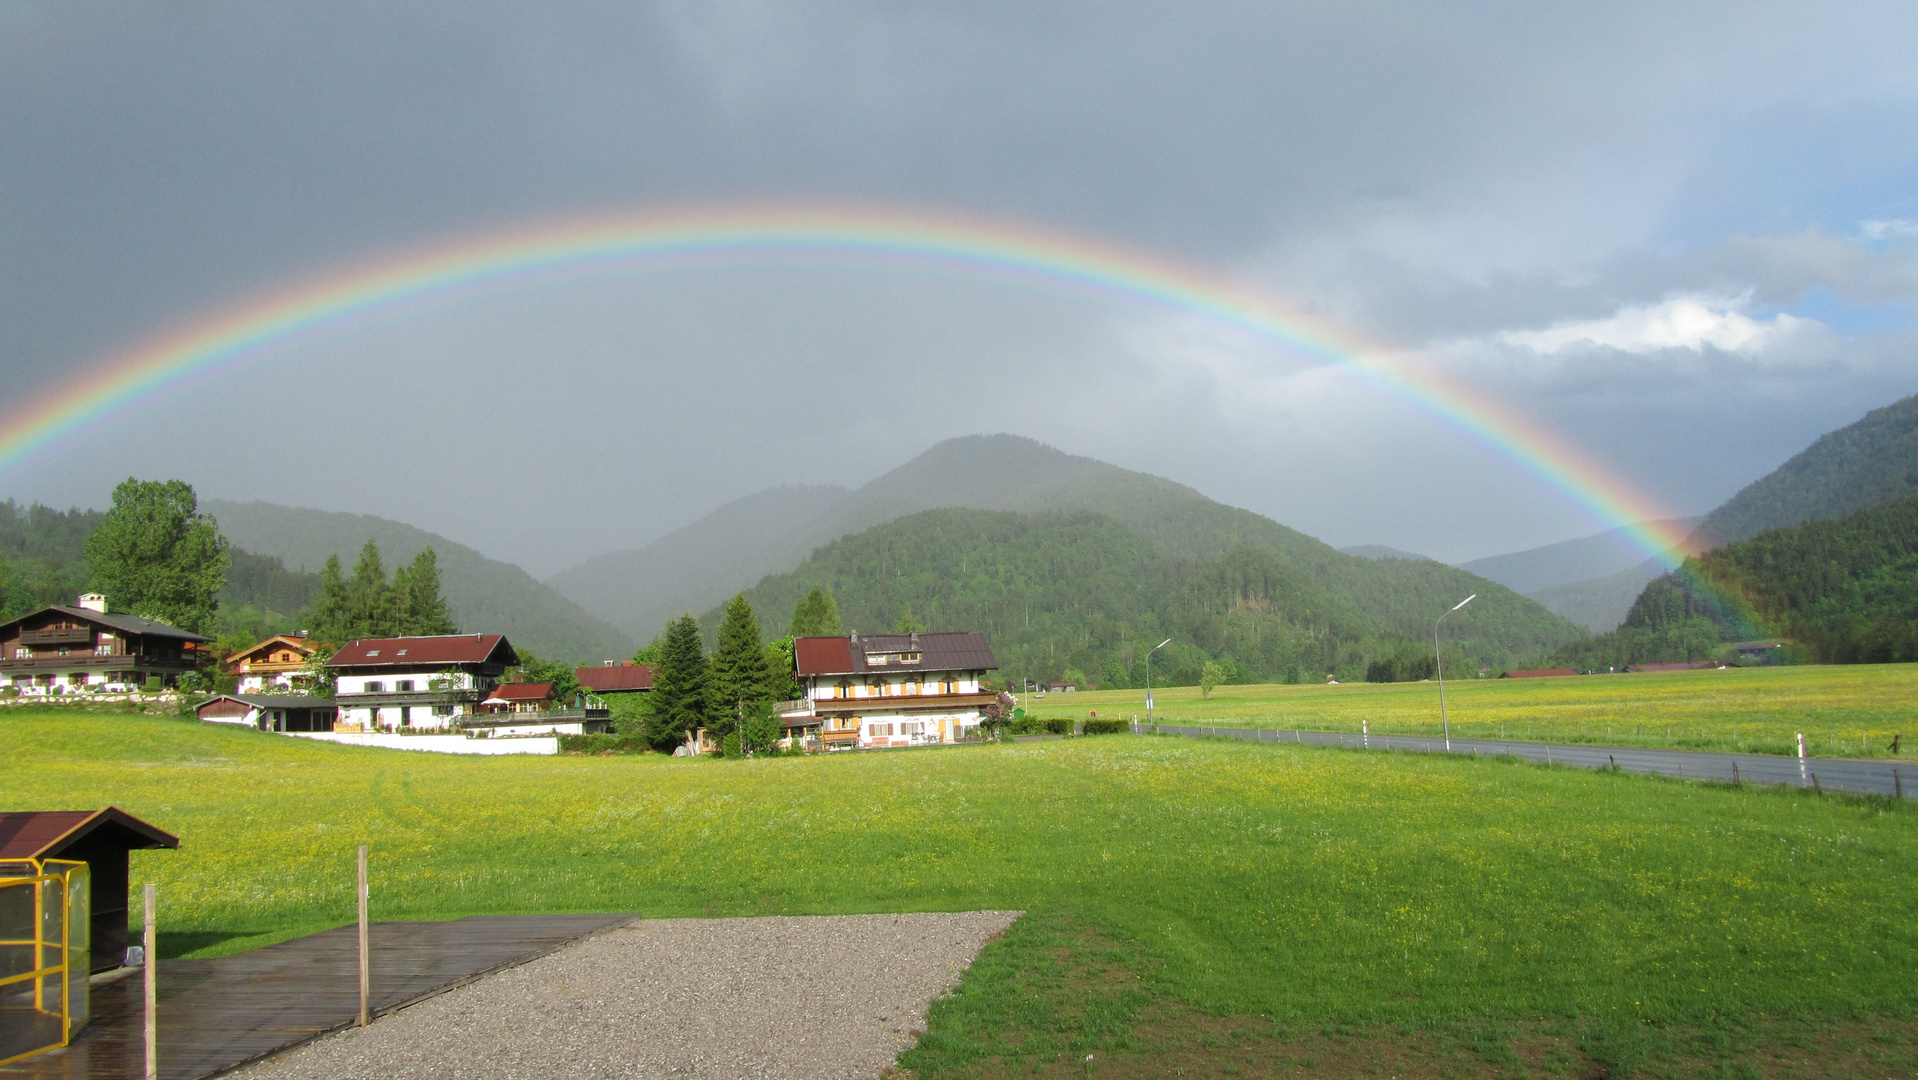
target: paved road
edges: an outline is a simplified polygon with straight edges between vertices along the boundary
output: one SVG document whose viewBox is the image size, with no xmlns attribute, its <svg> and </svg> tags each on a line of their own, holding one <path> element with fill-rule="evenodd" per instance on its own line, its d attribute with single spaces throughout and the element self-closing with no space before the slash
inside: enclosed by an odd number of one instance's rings
<svg viewBox="0 0 1918 1080">
<path fill-rule="evenodd" d="M 1737 754 L 1454 738 L 1450 746 L 1453 754 L 1511 755 L 1534 761 L 1694 778 L 1822 788 L 1918 798 L 1918 767 L 1896 761 L 1813 757 L 1803 760 L 1771 755 Z M 1195 737 L 1231 737 L 1263 741 L 1441 753 L 1446 751 L 1443 739 L 1329 732 L 1156 725 L 1138 725 L 1138 730 Z"/>
</svg>

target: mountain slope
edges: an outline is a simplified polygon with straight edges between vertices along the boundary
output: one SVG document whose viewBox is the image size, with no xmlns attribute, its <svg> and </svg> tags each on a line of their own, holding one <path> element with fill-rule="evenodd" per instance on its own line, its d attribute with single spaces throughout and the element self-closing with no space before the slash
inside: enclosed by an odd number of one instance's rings
<svg viewBox="0 0 1918 1080">
<path fill-rule="evenodd" d="M 1623 527 L 1585 537 L 1518 552 L 1486 557 L 1459 564 L 1460 568 L 1501 583 L 1523 594 L 1536 596 L 1541 590 L 1610 577 L 1646 562 L 1647 550 Z M 1680 536 L 1699 526 L 1701 518 L 1687 518 L 1655 523 L 1655 527 Z"/>
<path fill-rule="evenodd" d="M 1025 437 L 994 435 L 951 439 L 828 505 L 821 495 L 818 512 L 796 515 L 796 524 L 771 521 L 749 542 L 756 561 L 739 558 L 725 571 L 715 561 L 705 567 L 700 601 L 667 577 L 676 563 L 648 561 L 672 544 L 721 552 L 739 529 L 722 511 L 644 548 L 601 557 L 552 579 L 555 587 L 603 617 L 629 627 L 636 636 L 651 635 L 673 613 L 705 610 L 767 573 L 791 570 L 804 558 L 800 543 L 815 545 L 931 508 L 1027 512 L 1095 512 L 1154 543 L 1166 554 L 1191 559 L 1213 559 L 1239 547 L 1266 550 L 1360 612 L 1383 621 L 1389 628 L 1416 636 L 1440 612 L 1489 583 L 1478 576 L 1428 560 L 1373 560 L 1348 554 L 1253 512 L 1221 504 L 1180 483 L 1063 452 Z M 682 607 L 621 609 L 613 596 L 680 596 Z M 1566 622 L 1557 631 L 1571 638 L 1582 632 Z"/>
<path fill-rule="evenodd" d="M 276 557 L 294 571 L 317 572 L 329 555 L 337 554 L 348 573 L 367 539 L 375 540 L 389 569 L 409 561 L 426 546 L 435 550 L 442 573 L 443 593 L 461 629 L 504 633 L 513 642 L 543 656 L 588 661 L 628 656 L 634 647 L 630 639 L 511 564 L 487 558 L 474 550 L 427 531 L 379 517 L 280 506 L 262 502 L 233 503 L 206 499 L 200 508 L 216 518 L 222 534 L 237 546 L 255 554 Z"/>
<path fill-rule="evenodd" d="M 1525 594 L 1551 611 L 1597 633 L 1613 630 L 1622 624 L 1635 601 L 1647 584 L 1665 573 L 1665 567 L 1656 560 L 1646 560 L 1604 577 L 1541 588 Z"/>
<path fill-rule="evenodd" d="M 1856 423 L 1827 434 L 1769 474 L 1750 485 L 1707 516 L 1696 534 L 1706 547 L 1748 539 L 1766 530 L 1839 517 L 1918 492 L 1918 395 L 1873 411 Z"/>
<path fill-rule="evenodd" d="M 1108 516 L 1087 511 L 1023 513 L 950 509 L 918 513 L 834 541 L 790 573 L 768 576 L 746 594 L 765 623 L 780 627 L 801 597 L 818 585 L 832 590 L 847 628 L 875 632 L 891 629 L 907 609 L 933 630 L 980 630 L 990 637 L 1005 678 L 1057 679 L 1073 667 L 1105 686 L 1126 686 L 1142 681 L 1145 650 L 1169 635 L 1175 643 L 1154 659 L 1155 679 L 1192 683 L 1207 660 L 1227 662 L 1245 681 L 1276 680 L 1292 665 L 1311 678 L 1332 670 L 1350 678 L 1380 657 L 1430 657 L 1430 612 L 1442 612 L 1467 594 L 1456 587 L 1468 584 L 1481 598 L 1448 624 L 1447 649 L 1454 662 L 1495 666 L 1535 657 L 1582 632 L 1505 588 L 1429 561 L 1393 560 L 1388 585 L 1419 611 L 1411 632 L 1370 613 L 1269 547 L 1242 546 L 1202 557 L 1179 554 Z M 716 609 L 705 616 L 709 628 L 720 618 Z"/>
<path fill-rule="evenodd" d="M 1339 549 L 1342 553 L 1359 557 L 1373 559 L 1394 559 L 1427 560 L 1429 556 L 1409 552 L 1383 545 L 1368 544 L 1344 547 Z"/>
</svg>

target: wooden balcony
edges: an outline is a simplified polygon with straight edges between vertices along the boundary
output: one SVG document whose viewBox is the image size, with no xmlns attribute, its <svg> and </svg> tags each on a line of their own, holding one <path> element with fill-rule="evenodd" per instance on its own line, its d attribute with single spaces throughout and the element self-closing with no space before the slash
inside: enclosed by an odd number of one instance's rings
<svg viewBox="0 0 1918 1080">
<path fill-rule="evenodd" d="M 19 645 L 26 646 L 85 645 L 91 647 L 94 643 L 94 631 L 89 628 L 72 628 L 34 631 L 23 631 L 19 638 Z"/>
<path fill-rule="evenodd" d="M 185 671 L 192 668 L 191 664 L 177 657 L 166 658 L 125 654 L 97 655 L 90 651 L 76 652 L 68 656 L 39 656 L 29 659 L 0 659 L 0 673 L 26 673 L 111 670 Z"/>
<path fill-rule="evenodd" d="M 991 693 L 978 694 L 931 694 L 841 698 L 818 698 L 811 702 L 815 714 L 834 714 L 856 712 L 884 712 L 969 710 L 982 708 L 995 702 L 998 695 Z"/>
<path fill-rule="evenodd" d="M 476 703 L 484 699 L 486 692 L 477 690 L 425 690 L 404 692 L 396 691 L 386 691 L 375 693 L 335 693 L 334 699 L 340 708 L 435 705 L 465 703 Z"/>
</svg>

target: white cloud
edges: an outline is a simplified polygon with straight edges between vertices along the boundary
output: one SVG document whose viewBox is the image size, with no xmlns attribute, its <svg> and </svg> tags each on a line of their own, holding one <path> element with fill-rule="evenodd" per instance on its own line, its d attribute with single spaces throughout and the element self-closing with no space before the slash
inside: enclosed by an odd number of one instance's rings
<svg viewBox="0 0 1918 1080">
<path fill-rule="evenodd" d="M 1867 239 L 1876 240 L 1889 240 L 1894 238 L 1918 236 L 1918 221 L 1907 219 L 1885 219 L 1883 220 L 1867 220 L 1860 223 L 1860 234 Z"/>
<path fill-rule="evenodd" d="M 1495 338 L 1501 343 L 1522 346 L 1541 353 L 1555 353 L 1575 346 L 1600 346 L 1633 353 L 1646 353 L 1675 348 L 1699 350 L 1707 346 L 1726 352 L 1753 353 L 1775 344 L 1778 340 L 1823 324 L 1781 312 L 1769 319 L 1752 318 L 1737 309 L 1749 302 L 1749 295 L 1728 300 L 1711 300 L 1694 297 L 1673 298 L 1654 304 L 1629 306 L 1604 319 L 1559 324 L 1542 330 L 1500 332 Z"/>
</svg>

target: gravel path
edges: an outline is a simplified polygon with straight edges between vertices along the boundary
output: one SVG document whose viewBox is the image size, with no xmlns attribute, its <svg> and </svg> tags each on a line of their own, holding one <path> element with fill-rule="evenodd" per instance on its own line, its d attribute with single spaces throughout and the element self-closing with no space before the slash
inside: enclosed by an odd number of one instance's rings
<svg viewBox="0 0 1918 1080">
<path fill-rule="evenodd" d="M 608 1078 L 874 1078 L 916 1040 L 933 999 L 952 988 L 982 945 L 1008 928 L 1020 911 L 848 916 L 639 920 L 377 1020 L 370 1026 L 329 1036 L 234 1074 L 247 1080 L 409 1080 L 413 1078 L 601 1080 Z"/>
</svg>

